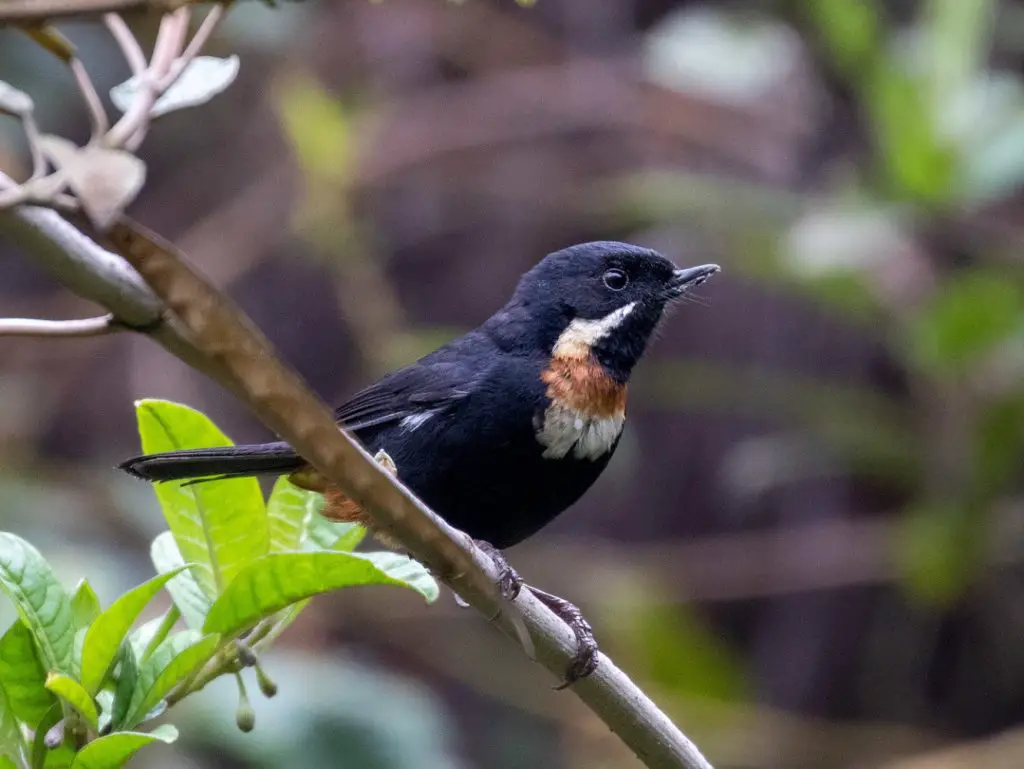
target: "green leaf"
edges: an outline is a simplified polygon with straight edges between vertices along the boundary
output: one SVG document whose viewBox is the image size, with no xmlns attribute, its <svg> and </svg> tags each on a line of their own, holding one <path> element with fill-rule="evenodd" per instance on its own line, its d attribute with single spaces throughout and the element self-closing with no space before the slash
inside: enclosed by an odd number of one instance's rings
<svg viewBox="0 0 1024 769">
<path fill-rule="evenodd" d="M 81 682 L 91 694 L 95 694 L 101 687 L 114 661 L 118 649 L 141 612 L 157 593 L 168 581 L 187 567 L 183 567 L 158 575 L 121 596 L 91 624 L 87 632 L 83 652 Z"/>
<path fill-rule="evenodd" d="M 13 600 L 19 613 L 35 639 L 45 668 L 62 672 L 70 670 L 75 629 L 73 611 L 70 600 L 48 563 L 34 547 L 15 535 L 0 531 L 0 586 Z"/>
<path fill-rule="evenodd" d="M 100 613 L 102 609 L 97 595 L 86 579 L 81 579 L 71 597 L 71 602 L 75 625 L 80 628 L 88 626 Z"/>
<path fill-rule="evenodd" d="M 203 626 L 211 601 L 193 575 L 193 572 L 206 568 L 200 565 L 191 570 L 179 573 L 170 580 L 165 586 L 188 625 L 196 630 Z M 162 533 L 155 538 L 151 546 L 151 558 L 157 571 L 162 574 L 174 571 L 185 565 L 173 535 L 170 531 Z"/>
<path fill-rule="evenodd" d="M 156 648 L 149 658 L 140 664 L 137 680 L 128 712 L 120 726 L 132 728 L 142 721 L 170 692 L 175 686 L 208 660 L 216 651 L 220 640 L 218 635 L 202 635 L 196 630 L 186 630 L 171 636 Z"/>
<path fill-rule="evenodd" d="M 85 640 L 88 628 L 80 627 L 75 630 L 72 655 L 72 662 L 70 671 L 71 677 L 78 681 L 81 677 L 81 663 Z"/>
<path fill-rule="evenodd" d="M 269 552 L 294 552 L 300 550 L 308 532 L 311 521 L 318 515 L 324 504 L 323 494 L 305 490 L 293 484 L 284 476 L 276 481 L 267 503 L 267 513 L 269 529 Z"/>
<path fill-rule="evenodd" d="M 72 769 L 116 769 L 125 765 L 138 750 L 147 745 L 157 741 L 169 744 L 177 740 L 178 732 L 171 724 L 165 724 L 148 733 L 136 732 L 120 732 L 100 737 L 87 745 L 78 753 L 72 765 Z"/>
<path fill-rule="evenodd" d="M 5 690 L 11 707 L 18 718 L 34 729 L 57 699 L 45 688 L 46 672 L 39 657 L 37 648 L 31 632 L 22 620 L 17 620 L 0 639 L 0 687 Z"/>
<path fill-rule="evenodd" d="M 311 520 L 305 545 L 307 549 L 334 550 L 346 552 L 352 552 L 366 536 L 366 527 L 353 523 L 332 521 L 318 515 Z"/>
<path fill-rule="evenodd" d="M 108 688 L 103 690 L 96 695 L 95 699 L 100 711 L 97 730 L 101 734 L 107 731 L 111 722 L 115 697 L 115 692 Z"/>
<path fill-rule="evenodd" d="M 947 606 L 960 597 L 978 571 L 983 559 L 982 546 L 986 529 L 977 511 L 972 511 L 962 506 L 948 503 L 922 507 L 908 511 L 902 523 L 903 530 L 897 553 L 905 587 L 911 596 L 928 605 L 939 607 Z"/>
<path fill-rule="evenodd" d="M 804 4 L 808 13 L 816 23 L 830 49 L 835 62 L 847 75 L 855 75 L 874 59 L 880 46 L 881 37 L 879 8 L 874 0 L 859 0 L 855 2 L 813 2 Z"/>
<path fill-rule="evenodd" d="M 186 561 L 209 566 L 209 571 L 200 568 L 193 573 L 207 596 L 215 597 L 247 563 L 267 553 L 269 537 L 266 510 L 258 481 L 254 478 L 236 478 L 195 484 L 172 482 L 156 484 L 154 489 L 181 554 Z M 203 414 L 180 404 L 156 400 L 144 400 L 137 403 L 137 416 L 144 453 L 152 453 L 185 449 L 229 446 L 233 443 Z"/>
<path fill-rule="evenodd" d="M 24 752 L 24 743 L 20 725 L 18 721 L 5 687 L 0 682 L 0 769 L 4 767 L 3 760 L 14 754 L 22 759 Z"/>
<path fill-rule="evenodd" d="M 270 554 L 253 562 L 240 573 L 211 608 L 204 627 L 205 631 L 232 635 L 252 626 L 260 620 L 298 601 L 339 588 L 357 585 L 384 584 L 407 586 L 419 591 L 429 600 L 436 596 L 436 583 L 431 588 L 418 578 L 414 583 L 407 583 L 389 574 L 373 560 L 358 554 L 334 551 Z"/>
<path fill-rule="evenodd" d="M 329 549 L 351 551 L 360 543 L 365 535 L 365 528 L 357 524 L 331 521 L 320 515 L 324 505 L 323 494 L 305 490 L 291 483 L 285 476 L 276 482 L 267 504 L 267 509 L 270 531 L 270 552 L 296 552 L 304 549 L 311 550 Z"/>
<path fill-rule="evenodd" d="M 19 765 L 8 755 L 0 755 L 0 769 L 19 769 Z"/>
<path fill-rule="evenodd" d="M 116 687 L 112 705 L 110 721 L 115 729 L 120 727 L 125 723 L 130 711 L 134 694 L 139 677 L 139 665 L 138 660 L 130 645 L 126 644 L 120 648 Z"/>
<path fill-rule="evenodd" d="M 909 348 L 920 364 L 935 373 L 950 374 L 968 371 L 982 357 L 1013 336 L 1024 338 L 1024 289 L 1001 272 L 974 269 L 947 281 L 932 303 L 916 316 L 910 328 Z"/>
<path fill-rule="evenodd" d="M 357 554 L 369 560 L 392 578 L 397 580 L 420 593 L 430 604 L 439 597 L 439 588 L 435 579 L 422 564 L 408 556 L 388 551 L 375 551 Z"/>
<path fill-rule="evenodd" d="M 93 729 L 97 729 L 99 713 L 91 695 L 79 682 L 63 674 L 51 673 L 45 683 L 46 688 L 76 709 L 86 720 Z"/>
<path fill-rule="evenodd" d="M 48 763 L 47 759 L 50 752 L 46 746 L 45 741 L 48 732 L 62 720 L 63 710 L 60 702 L 56 702 L 48 710 L 38 725 L 35 734 L 32 747 L 31 766 L 35 769 L 42 769 Z"/>
<path fill-rule="evenodd" d="M 865 84 L 864 93 L 883 163 L 882 171 L 893 193 L 905 199 L 934 204 L 947 203 L 951 196 L 958 163 L 957 154 L 951 142 L 940 137 L 923 78 L 907 72 L 900 62 L 892 60 L 874 70 L 874 76 Z"/>
</svg>

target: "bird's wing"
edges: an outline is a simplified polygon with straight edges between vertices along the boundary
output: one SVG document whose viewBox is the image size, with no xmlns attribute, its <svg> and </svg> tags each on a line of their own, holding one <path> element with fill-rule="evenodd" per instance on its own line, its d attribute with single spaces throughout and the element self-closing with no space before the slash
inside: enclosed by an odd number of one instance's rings
<svg viewBox="0 0 1024 769">
<path fill-rule="evenodd" d="M 485 368 L 477 366 L 457 355 L 450 354 L 427 357 L 412 365 L 387 375 L 374 384 L 357 393 L 335 411 L 335 419 L 349 431 L 356 432 L 451 406 L 468 397 L 485 374 Z"/>
</svg>

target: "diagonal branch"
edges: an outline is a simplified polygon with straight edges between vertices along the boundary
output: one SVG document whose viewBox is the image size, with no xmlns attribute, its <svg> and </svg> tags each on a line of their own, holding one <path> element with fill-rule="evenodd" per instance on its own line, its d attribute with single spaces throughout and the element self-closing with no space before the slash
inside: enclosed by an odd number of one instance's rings
<svg viewBox="0 0 1024 769">
<path fill-rule="evenodd" d="M 389 532 L 486 617 L 497 616 L 496 625 L 513 639 L 518 635 L 516 619 L 527 628 L 539 662 L 560 678 L 575 651 L 575 639 L 569 628 L 525 590 L 512 606 L 503 606 L 495 590 L 493 565 L 474 548 L 467 549 L 467 539 L 428 510 L 335 425 L 330 411 L 291 370 L 281 363 L 251 322 L 185 264 L 170 245 L 126 222 L 116 225 L 110 238 L 144 277 L 122 259 L 101 248 L 53 211 L 23 207 L 0 212 L 0 234 L 5 234 L 72 290 L 107 307 L 117 319 L 135 327 L 152 325 L 149 335 L 168 351 L 232 391 L 247 407 L 347 494 L 363 504 L 380 528 Z M 573 691 L 650 767 L 658 769 L 711 769 L 699 751 L 632 681 L 602 654 L 596 673 L 574 684 Z M 0 190 L 8 182 L 0 175 Z"/>
<path fill-rule="evenodd" d="M 15 318 L 0 318 L 0 336 L 28 336 L 66 338 L 97 336 L 129 330 L 116 322 L 111 314 L 83 319 L 58 321 L 54 320 Z"/>
</svg>

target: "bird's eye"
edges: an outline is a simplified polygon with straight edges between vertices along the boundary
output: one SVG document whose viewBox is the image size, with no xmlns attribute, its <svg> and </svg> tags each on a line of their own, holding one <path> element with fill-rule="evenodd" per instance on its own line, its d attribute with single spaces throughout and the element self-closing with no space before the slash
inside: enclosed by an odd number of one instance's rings
<svg viewBox="0 0 1024 769">
<path fill-rule="evenodd" d="M 603 276 L 603 283 L 609 289 L 615 291 L 621 291 L 627 286 L 629 281 L 628 277 L 624 271 L 620 269 L 613 268 L 606 271 Z"/>
</svg>

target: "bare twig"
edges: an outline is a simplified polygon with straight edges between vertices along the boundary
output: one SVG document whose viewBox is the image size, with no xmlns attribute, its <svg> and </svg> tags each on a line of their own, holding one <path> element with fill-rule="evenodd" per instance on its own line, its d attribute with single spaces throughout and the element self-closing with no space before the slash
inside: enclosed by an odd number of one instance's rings
<svg viewBox="0 0 1024 769">
<path fill-rule="evenodd" d="M 35 180 L 43 177 L 46 173 L 47 167 L 45 159 L 42 152 L 40 141 L 41 135 L 33 115 L 30 111 L 22 116 L 22 125 L 29 148 L 32 164 L 32 171 L 30 180 Z"/>
<path fill-rule="evenodd" d="M 153 105 L 162 92 L 173 83 L 173 78 L 169 78 L 175 61 L 183 51 L 190 18 L 190 10 L 185 6 L 162 18 L 149 67 L 142 73 L 140 88 L 127 112 L 122 116 L 106 135 L 107 146 L 132 150 L 138 147 L 148 130 Z"/>
<path fill-rule="evenodd" d="M 147 64 L 145 55 L 134 34 L 121 16 L 115 13 L 106 13 L 103 17 L 104 24 L 120 48 L 133 75 L 140 75 L 146 68 Z"/>
<path fill-rule="evenodd" d="M 465 549 L 463 537 L 429 511 L 335 426 L 331 412 L 271 353 L 257 331 L 220 294 L 207 286 L 159 242 L 115 229 L 114 236 L 159 290 L 172 313 L 149 335 L 172 353 L 230 389 L 258 416 L 347 493 L 363 505 L 381 527 L 392 532 L 415 555 L 436 570 L 449 585 L 486 616 L 493 616 L 502 605 L 495 595 L 493 566 L 478 551 Z M 0 233 L 5 233 L 73 290 L 105 305 L 114 315 L 136 326 L 161 320 L 163 305 L 148 284 L 121 259 L 99 247 L 52 211 L 28 208 L 0 212 Z M 604 655 L 593 675 L 575 684 L 572 690 L 650 767 L 661 769 L 710 769 L 709 765 L 689 739 Z M 525 590 L 515 604 L 536 646 L 538 660 L 560 678 L 575 651 L 575 639 L 568 627 Z M 500 629 L 514 637 L 516 630 L 507 610 L 496 620 Z"/>
<path fill-rule="evenodd" d="M 69 66 L 89 112 L 92 133 L 91 140 L 96 141 L 105 134 L 109 127 L 108 116 L 91 78 L 81 61 L 77 58 L 73 58 L 68 61 Z"/>
<path fill-rule="evenodd" d="M 38 319 L 0 318 L 0 336 L 76 337 L 98 336 L 128 330 L 126 326 L 116 323 L 112 314 L 102 316 L 82 319 L 58 321 Z"/>
<path fill-rule="evenodd" d="M 204 18 L 192 39 L 188 44 L 178 60 L 178 65 L 175 77 L 199 54 L 214 32 L 224 16 L 226 6 L 218 4 L 211 8 Z M 171 83 L 167 84 L 163 86 L 164 91 Z"/>
</svg>

